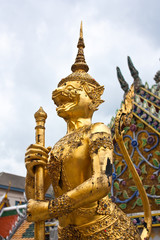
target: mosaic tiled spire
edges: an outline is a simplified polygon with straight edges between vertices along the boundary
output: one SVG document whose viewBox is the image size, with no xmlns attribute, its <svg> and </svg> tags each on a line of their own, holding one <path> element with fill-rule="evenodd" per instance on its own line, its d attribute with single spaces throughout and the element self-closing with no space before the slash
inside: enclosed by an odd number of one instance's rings
<svg viewBox="0 0 160 240">
<path fill-rule="evenodd" d="M 129 88 L 129 86 L 127 82 L 125 80 L 123 76 L 119 67 L 116 68 L 117 72 L 117 76 L 120 83 L 120 85 L 124 92 L 127 93 Z"/>
<path fill-rule="evenodd" d="M 131 75 L 134 79 L 134 88 L 136 92 L 137 92 L 140 86 L 142 86 L 142 82 L 139 76 L 139 72 L 137 70 L 134 66 L 130 57 L 128 55 L 128 64 Z"/>
</svg>

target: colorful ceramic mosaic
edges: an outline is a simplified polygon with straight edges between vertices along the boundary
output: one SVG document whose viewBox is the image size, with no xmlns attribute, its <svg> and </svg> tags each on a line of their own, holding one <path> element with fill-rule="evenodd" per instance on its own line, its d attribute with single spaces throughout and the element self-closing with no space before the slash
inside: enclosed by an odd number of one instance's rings
<svg viewBox="0 0 160 240">
<path fill-rule="evenodd" d="M 156 210 L 159 209 L 160 201 L 160 143 L 159 139 L 160 135 L 160 85 L 159 87 L 160 72 L 157 72 L 155 78 L 156 84 L 149 88 L 148 84 L 143 85 L 138 72 L 135 68 L 130 58 L 128 58 L 128 63 L 131 74 L 134 80 L 135 91 L 133 109 L 133 117 L 130 126 L 123 126 L 124 133 L 123 140 L 136 169 L 142 181 L 151 205 L 152 210 Z M 114 141 L 114 160 L 111 191 L 110 195 L 113 201 L 117 203 L 121 209 L 123 209 L 126 213 L 143 212 L 142 202 L 139 196 L 139 193 L 133 181 L 132 176 L 116 142 Z M 123 77 L 119 68 L 117 70 L 117 75 L 122 88 L 125 92 L 124 97 L 128 90 L 128 85 Z M 114 118 L 112 118 L 110 125 L 114 139 Z"/>
</svg>

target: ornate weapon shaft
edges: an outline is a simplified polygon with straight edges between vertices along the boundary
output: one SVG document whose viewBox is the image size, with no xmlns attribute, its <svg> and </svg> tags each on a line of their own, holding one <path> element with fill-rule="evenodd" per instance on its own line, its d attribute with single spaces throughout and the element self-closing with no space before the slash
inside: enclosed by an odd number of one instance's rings
<svg viewBox="0 0 160 240">
<path fill-rule="evenodd" d="M 47 115 L 44 111 L 42 107 L 40 107 L 40 109 L 36 112 L 34 116 L 36 121 L 35 133 L 36 143 L 42 146 L 45 146 L 45 121 L 47 117 Z M 35 200 L 44 200 L 45 196 L 44 189 L 44 169 L 42 165 L 37 165 L 35 171 Z M 35 222 L 35 228 L 34 239 L 37 240 L 45 240 L 45 222 L 43 221 L 38 221 L 40 222 Z"/>
<path fill-rule="evenodd" d="M 139 192 L 140 196 L 142 200 L 144 213 L 144 218 L 145 222 L 144 227 L 142 232 L 141 237 L 142 240 L 146 240 L 150 238 L 149 237 L 151 232 L 152 225 L 152 221 L 151 210 L 148 198 L 145 190 L 137 172 L 134 166 L 126 148 L 123 141 L 123 132 L 121 132 L 121 125 L 122 119 L 123 117 L 125 121 L 129 123 L 131 119 L 132 113 L 133 98 L 134 94 L 134 90 L 133 85 L 130 90 L 126 96 L 125 102 L 126 103 L 122 104 L 122 108 L 117 112 L 117 114 L 115 122 L 115 137 L 120 149 L 127 164 L 131 172 L 135 183 Z"/>
</svg>

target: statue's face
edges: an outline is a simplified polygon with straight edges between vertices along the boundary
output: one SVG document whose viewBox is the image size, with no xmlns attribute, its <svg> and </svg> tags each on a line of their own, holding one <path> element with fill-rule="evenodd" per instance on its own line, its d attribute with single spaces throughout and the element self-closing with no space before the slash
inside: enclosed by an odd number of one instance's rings
<svg viewBox="0 0 160 240">
<path fill-rule="evenodd" d="M 84 117 L 82 118 L 91 117 L 93 113 L 94 112 L 89 109 L 89 105 L 91 102 L 91 100 L 85 91 L 80 81 L 71 81 L 66 83 L 65 83 L 54 91 L 53 90 L 52 97 L 54 101 L 54 102 L 57 106 L 56 110 L 58 115 L 66 120 L 72 118 L 77 118 Z"/>
</svg>

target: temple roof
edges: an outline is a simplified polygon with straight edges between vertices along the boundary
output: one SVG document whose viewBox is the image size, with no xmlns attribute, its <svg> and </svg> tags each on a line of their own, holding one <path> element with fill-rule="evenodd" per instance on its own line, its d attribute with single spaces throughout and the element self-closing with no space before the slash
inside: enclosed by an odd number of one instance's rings
<svg viewBox="0 0 160 240">
<path fill-rule="evenodd" d="M 13 233 L 22 223 L 24 221 L 25 215 L 23 212 L 25 210 L 26 206 L 27 205 L 20 205 L 22 206 L 7 207 L 2 209 L 2 211 L 0 213 L 0 236 L 7 239 L 7 236 L 9 240 L 10 239 L 12 238 L 9 238 Z"/>
<path fill-rule="evenodd" d="M 22 205 L 16 206 L 3 208 L 3 209 L 0 214 L 0 236 L 8 240 L 12 239 L 13 240 L 23 240 L 21 239 L 28 240 L 33 240 L 34 238 L 34 223 L 32 222 L 27 222 L 26 219 L 26 206 L 28 205 L 24 204 L 26 205 Z M 58 221 L 56 219 L 56 221 L 51 219 L 50 222 L 48 221 L 45 222 L 45 232 L 46 236 L 48 236 L 51 228 L 56 230 L 58 225 Z"/>
<path fill-rule="evenodd" d="M 20 190 L 24 191 L 25 181 L 25 177 L 20 176 L 4 172 L 0 172 L 0 188 L 4 188 L 7 189 L 10 185 L 11 183 L 11 190 L 19 189 Z"/>
<path fill-rule="evenodd" d="M 22 240 L 20 239 L 29 240 L 34 240 L 34 223 L 27 222 L 25 219 L 24 221 L 15 233 L 12 238 L 12 240 Z"/>
<path fill-rule="evenodd" d="M 131 75 L 133 78 L 134 92 L 134 100 L 133 113 L 136 118 L 139 119 L 154 132 L 160 135 L 160 79 L 160 71 L 157 72 L 154 78 L 155 82 L 150 88 L 147 82 L 143 83 L 139 75 L 139 73 L 133 64 L 133 63 L 130 57 L 128 57 L 128 64 Z M 124 94 L 124 98 L 129 89 L 128 83 L 127 82 L 123 76 L 119 67 L 117 67 L 117 76 L 121 87 L 125 93 Z M 114 124 L 114 118 L 113 116 L 109 125 L 111 129 Z M 113 128 L 112 131 L 114 131 Z"/>
<path fill-rule="evenodd" d="M 24 192 L 25 186 L 25 177 L 12 174 L 4 172 L 0 172 L 0 188 L 4 189 L 8 189 L 10 186 L 10 190 Z M 49 197 L 53 193 L 52 187 L 51 185 L 47 192 L 46 196 Z"/>
</svg>

